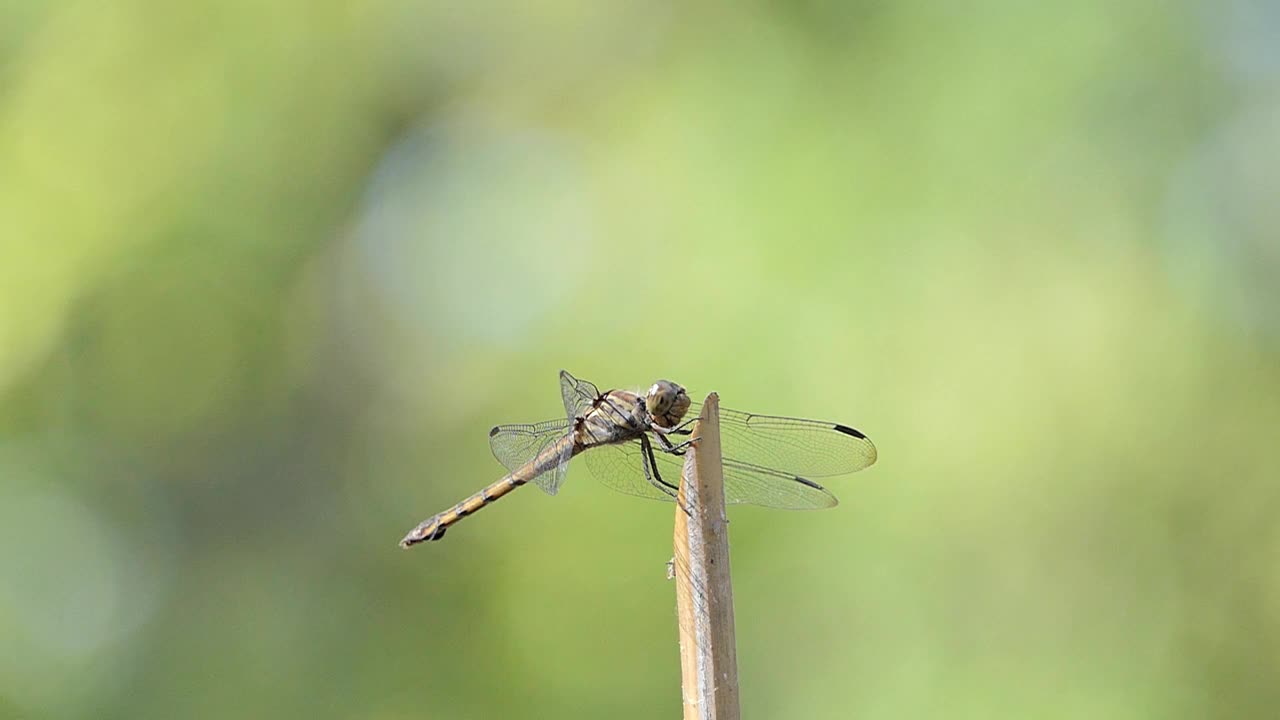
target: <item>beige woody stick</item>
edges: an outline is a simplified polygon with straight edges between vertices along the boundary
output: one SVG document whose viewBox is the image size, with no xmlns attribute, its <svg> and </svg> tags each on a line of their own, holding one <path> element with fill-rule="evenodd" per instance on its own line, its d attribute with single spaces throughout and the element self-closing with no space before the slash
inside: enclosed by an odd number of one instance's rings
<svg viewBox="0 0 1280 720">
<path fill-rule="evenodd" d="M 682 675 L 683 720 L 740 720 L 733 605 L 719 425 L 719 398 L 713 392 L 706 399 L 693 436 L 697 439 L 686 455 L 675 520 L 673 572 L 676 583 Z"/>
</svg>

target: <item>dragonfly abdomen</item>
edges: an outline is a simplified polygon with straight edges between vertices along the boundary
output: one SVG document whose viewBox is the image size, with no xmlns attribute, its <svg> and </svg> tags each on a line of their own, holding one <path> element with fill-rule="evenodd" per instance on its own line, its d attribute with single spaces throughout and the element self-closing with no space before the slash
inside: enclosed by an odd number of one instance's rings
<svg viewBox="0 0 1280 720">
<path fill-rule="evenodd" d="M 494 502 L 528 481 L 514 475 L 509 475 L 469 496 L 452 507 L 422 522 L 402 539 L 401 546 L 407 548 L 417 543 L 440 540 L 449 528 L 466 517 Z"/>
</svg>

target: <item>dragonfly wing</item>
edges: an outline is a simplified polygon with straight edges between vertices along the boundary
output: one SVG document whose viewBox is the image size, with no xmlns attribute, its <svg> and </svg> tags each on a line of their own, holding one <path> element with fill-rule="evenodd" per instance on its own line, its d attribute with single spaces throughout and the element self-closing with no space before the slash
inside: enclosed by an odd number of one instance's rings
<svg viewBox="0 0 1280 720">
<path fill-rule="evenodd" d="M 562 420 L 554 420 L 533 424 L 515 424 L 494 426 L 489 435 L 491 449 L 495 457 L 508 471 L 513 473 L 528 464 L 549 448 L 573 431 L 573 422 L 567 418 Z M 549 494 L 555 495 L 563 482 L 569 461 L 572 457 L 572 443 L 564 443 L 559 455 L 559 462 L 533 479 L 533 483 Z"/>
<path fill-rule="evenodd" d="M 873 464 L 877 458 L 876 447 L 862 432 L 845 425 L 833 422 L 748 413 L 721 407 L 719 415 L 724 456 L 747 466 L 773 469 L 806 477 L 825 477 L 855 472 Z M 688 412 L 691 418 L 701 411 L 700 404 L 694 403 Z"/>
<path fill-rule="evenodd" d="M 585 416 L 601 396 L 597 386 L 588 381 L 576 379 L 564 369 L 560 371 L 560 380 L 562 397 L 567 420 Z"/>
<path fill-rule="evenodd" d="M 726 458 L 722 459 L 725 499 L 728 504 L 750 504 L 767 507 L 794 510 L 821 509 L 835 506 L 838 502 L 835 496 L 820 485 L 807 478 L 768 468 Z M 658 468 L 663 477 L 680 478 L 685 456 L 655 451 Z"/>
<path fill-rule="evenodd" d="M 622 493 L 655 500 L 672 501 L 674 497 L 646 479 L 647 460 L 640 442 L 629 442 L 624 444 L 599 446 L 586 450 L 584 462 L 598 480 L 607 487 Z M 678 467 L 673 471 L 662 466 L 660 478 L 674 488 L 680 483 L 680 471 Z M 655 455 L 663 454 L 655 451 Z"/>
<path fill-rule="evenodd" d="M 756 466 L 730 459 L 723 459 L 725 502 L 739 504 L 750 504 L 783 509 L 819 509 L 835 506 L 838 501 L 829 491 L 811 480 L 768 468 Z M 671 501 L 673 496 L 645 478 L 647 457 L 640 442 L 629 442 L 624 444 L 594 447 L 585 452 L 585 463 L 600 482 L 618 492 L 656 500 Z M 685 456 L 664 452 L 655 448 L 653 455 L 655 476 L 675 490 L 681 481 Z"/>
</svg>

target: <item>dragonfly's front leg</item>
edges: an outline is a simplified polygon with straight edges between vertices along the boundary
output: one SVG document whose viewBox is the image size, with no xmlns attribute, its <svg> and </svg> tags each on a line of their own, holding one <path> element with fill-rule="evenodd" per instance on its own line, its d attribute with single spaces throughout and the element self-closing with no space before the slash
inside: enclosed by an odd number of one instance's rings
<svg viewBox="0 0 1280 720">
<path fill-rule="evenodd" d="M 682 456 L 686 453 L 688 447 L 696 443 L 699 438 L 693 438 L 678 444 L 671 444 L 669 440 L 662 436 L 658 436 L 663 446 L 661 449 L 666 453 Z"/>
<path fill-rule="evenodd" d="M 661 445 L 664 452 L 679 455 L 683 455 L 686 448 L 695 442 L 698 438 L 691 438 L 679 444 L 673 444 L 667 436 L 672 435 L 691 435 L 692 431 L 687 429 L 689 425 L 697 421 L 697 417 L 685 421 L 676 426 L 668 428 L 651 421 L 650 426 Z"/>
<path fill-rule="evenodd" d="M 673 427 L 666 427 L 659 424 L 651 419 L 648 426 L 658 435 L 663 436 L 670 434 L 681 435 L 688 435 L 692 432 L 686 428 L 698 420 L 696 416 L 686 420 Z"/>
</svg>

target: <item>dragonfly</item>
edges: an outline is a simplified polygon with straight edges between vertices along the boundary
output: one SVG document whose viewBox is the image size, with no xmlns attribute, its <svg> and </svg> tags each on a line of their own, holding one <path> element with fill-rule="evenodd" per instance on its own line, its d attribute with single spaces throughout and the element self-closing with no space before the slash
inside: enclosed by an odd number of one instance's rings
<svg viewBox="0 0 1280 720">
<path fill-rule="evenodd" d="M 644 391 L 614 389 L 606 392 L 561 370 L 560 383 L 565 417 L 537 423 L 497 425 L 488 432 L 491 450 L 508 474 L 449 508 L 420 523 L 401 540 L 402 548 L 442 539 L 449 528 L 521 486 L 532 483 L 549 494 L 556 495 L 564 481 L 569 462 L 579 454 L 598 481 L 619 492 L 656 500 L 677 501 L 684 453 L 695 440 L 688 428 L 701 412 L 684 387 L 661 379 Z M 784 509 L 818 509 L 836 506 L 837 498 L 813 479 L 860 471 L 877 461 L 877 448 L 863 432 L 839 423 L 743 412 L 722 407 L 719 411 L 725 499 L 729 503 L 742 503 Z"/>
</svg>

